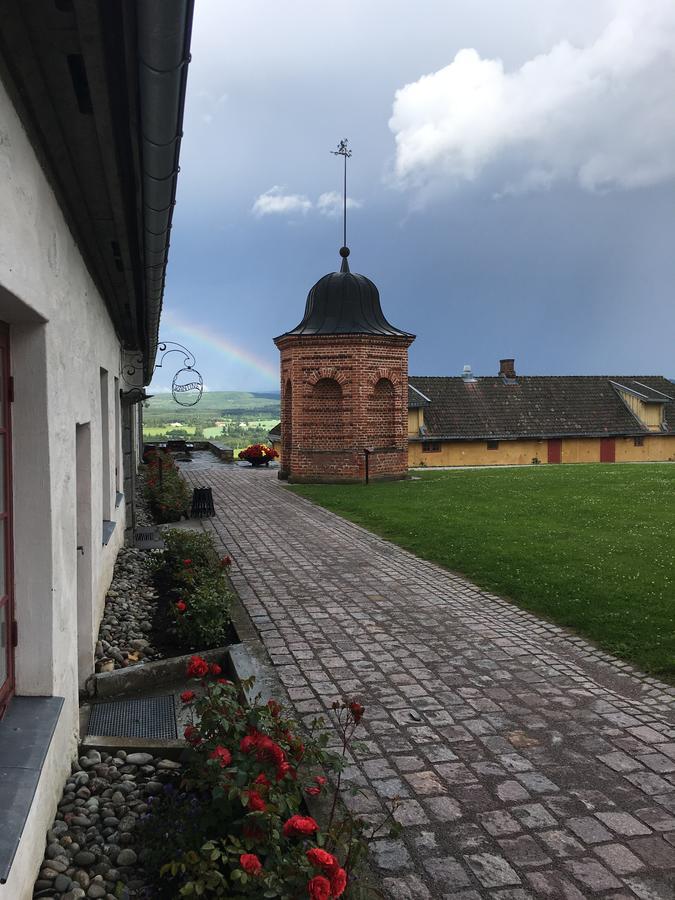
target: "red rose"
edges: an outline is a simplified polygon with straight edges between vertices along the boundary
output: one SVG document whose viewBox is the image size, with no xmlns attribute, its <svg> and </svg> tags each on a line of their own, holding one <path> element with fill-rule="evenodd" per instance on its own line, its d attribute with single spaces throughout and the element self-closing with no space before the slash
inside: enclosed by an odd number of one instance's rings
<svg viewBox="0 0 675 900">
<path fill-rule="evenodd" d="M 255 779 L 253 783 L 256 784 L 261 785 L 265 787 L 270 787 L 271 785 L 265 773 L 260 773 Z"/>
<path fill-rule="evenodd" d="M 279 745 L 266 735 L 260 735 L 257 740 L 257 759 L 260 761 L 268 760 L 273 762 L 279 767 L 285 760 L 285 753 Z"/>
<path fill-rule="evenodd" d="M 182 692 L 180 696 L 182 702 L 187 704 L 192 701 L 196 697 L 195 692 L 190 690 L 185 690 L 187 691 Z"/>
<path fill-rule="evenodd" d="M 362 705 L 355 701 L 352 701 L 348 707 L 353 717 L 356 724 L 358 724 L 362 718 L 365 711 L 365 709 Z"/>
<path fill-rule="evenodd" d="M 321 788 L 319 787 L 310 787 L 306 788 L 306 793 L 311 796 L 318 796 L 321 792 Z"/>
<path fill-rule="evenodd" d="M 278 702 L 272 699 L 270 699 L 267 704 L 269 710 L 273 718 L 277 718 L 281 715 L 282 708 Z"/>
<path fill-rule="evenodd" d="M 328 873 L 338 869 L 339 865 L 338 861 L 334 855 L 320 848 L 312 848 L 305 853 L 310 863 L 314 866 L 322 869 Z"/>
<path fill-rule="evenodd" d="M 183 565 L 186 566 L 186 567 L 191 565 L 192 563 L 192 559 L 183 559 Z"/>
<path fill-rule="evenodd" d="M 251 811 L 258 812 L 263 812 L 266 810 L 266 806 L 265 802 L 259 793 L 254 790 L 250 790 L 248 796 L 248 806 Z"/>
<path fill-rule="evenodd" d="M 184 613 L 187 609 L 187 605 L 183 600 L 179 600 L 176 604 L 176 609 L 177 609 L 179 613 Z"/>
<path fill-rule="evenodd" d="M 318 875 L 311 879 L 307 885 L 308 893 L 310 900 L 330 900 L 331 890 L 331 886 L 329 881 L 324 875 Z"/>
<path fill-rule="evenodd" d="M 232 681 L 222 678 L 218 678 L 218 683 L 222 685 L 232 685 L 233 683 Z"/>
<path fill-rule="evenodd" d="M 256 749 L 257 743 L 257 739 L 255 735 L 247 735 L 240 741 L 240 751 L 244 753 L 250 753 Z"/>
<path fill-rule="evenodd" d="M 310 836 L 318 831 L 319 826 L 313 818 L 298 815 L 294 815 L 285 822 L 283 828 L 283 833 L 285 837 L 305 837 Z"/>
<path fill-rule="evenodd" d="M 327 780 L 326 777 L 322 776 L 316 776 L 314 780 L 321 787 L 326 784 Z"/>
<path fill-rule="evenodd" d="M 209 667 L 210 674 L 216 676 L 214 675 L 219 675 L 222 673 L 222 669 L 219 664 L 212 663 Z"/>
<path fill-rule="evenodd" d="M 219 760 L 221 767 L 226 767 L 230 765 L 232 761 L 232 756 L 229 750 L 221 745 L 219 745 L 209 754 L 209 758 Z"/>
<path fill-rule="evenodd" d="M 338 868 L 330 873 L 330 879 L 331 896 L 335 898 L 340 897 L 343 893 L 347 884 L 347 876 L 346 871 L 342 868 Z"/>
<path fill-rule="evenodd" d="M 232 560 L 230 556 L 228 555 L 224 557 L 223 557 L 221 561 L 222 566 L 224 567 L 228 567 L 232 564 Z"/>
<path fill-rule="evenodd" d="M 277 781 L 281 781 L 288 774 L 294 781 L 297 777 L 296 771 L 288 762 L 282 761 L 278 766 L 276 776 Z"/>
<path fill-rule="evenodd" d="M 192 725 L 187 725 L 184 730 L 184 736 L 187 741 L 195 746 L 196 746 L 202 743 L 202 740 L 197 729 Z"/>
<path fill-rule="evenodd" d="M 257 855 L 245 853 L 241 855 L 239 860 L 241 868 L 250 875 L 257 876 L 262 872 L 262 865 Z"/>
<path fill-rule="evenodd" d="M 187 670 L 187 676 L 200 678 L 205 676 L 209 670 L 209 665 L 205 660 L 198 656 L 192 656 L 189 662 Z"/>
</svg>

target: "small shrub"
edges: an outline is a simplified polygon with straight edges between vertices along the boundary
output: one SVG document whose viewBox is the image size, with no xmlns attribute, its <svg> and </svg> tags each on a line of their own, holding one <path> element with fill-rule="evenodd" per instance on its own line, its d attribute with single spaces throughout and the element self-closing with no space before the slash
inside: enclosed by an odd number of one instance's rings
<svg viewBox="0 0 675 900">
<path fill-rule="evenodd" d="M 177 642 L 183 649 L 210 648 L 223 645 L 229 636 L 231 621 L 231 605 L 233 597 L 227 573 L 231 561 L 229 557 L 219 558 L 208 534 L 171 529 L 163 533 L 166 549 L 158 561 L 156 576 L 159 589 L 169 603 L 169 612 Z"/>
<path fill-rule="evenodd" d="M 358 881 L 352 872 L 367 851 L 367 842 L 385 823 L 366 836 L 366 824 L 339 810 L 336 802 L 340 775 L 352 736 L 365 710 L 357 703 L 334 703 L 343 753 L 327 751 L 328 736 L 321 728 L 323 720 L 314 721 L 310 735 L 300 735 L 297 725 L 277 702 L 243 706 L 234 685 L 218 677 L 219 668 L 193 656 L 187 673 L 199 679 L 201 696 L 187 690 L 181 698 L 193 711 L 193 724 L 186 727 L 185 736 L 192 749 L 192 760 L 182 780 L 154 801 L 142 826 L 142 843 L 147 852 L 146 866 L 160 897 L 301 898 L 324 900 L 355 894 L 353 888 Z M 334 793 L 327 821 L 322 825 L 306 813 L 303 803 L 304 796 L 329 792 Z M 327 776 L 331 772 L 338 772 L 337 784 L 331 789 Z"/>
<path fill-rule="evenodd" d="M 190 504 L 190 492 L 186 483 L 180 474 L 171 454 L 163 450 L 149 448 L 145 452 L 143 457 L 148 466 L 148 470 L 145 487 L 145 495 L 156 521 L 163 523 L 179 521 L 182 515 L 186 515 Z"/>
</svg>

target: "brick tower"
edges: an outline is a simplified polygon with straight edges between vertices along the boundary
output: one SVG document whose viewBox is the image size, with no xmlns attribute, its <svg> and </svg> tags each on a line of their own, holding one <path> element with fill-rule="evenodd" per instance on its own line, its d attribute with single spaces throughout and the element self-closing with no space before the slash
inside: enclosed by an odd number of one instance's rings
<svg viewBox="0 0 675 900">
<path fill-rule="evenodd" d="M 281 353 L 281 477 L 293 482 L 359 482 L 369 478 L 375 480 L 404 478 L 407 473 L 407 406 L 408 348 L 416 336 L 393 327 L 384 317 L 377 288 L 367 277 L 350 271 L 348 262 L 349 248 L 341 247 L 342 264 L 340 271 L 324 275 L 309 292 L 303 319 L 295 328 L 274 339 Z"/>
</svg>

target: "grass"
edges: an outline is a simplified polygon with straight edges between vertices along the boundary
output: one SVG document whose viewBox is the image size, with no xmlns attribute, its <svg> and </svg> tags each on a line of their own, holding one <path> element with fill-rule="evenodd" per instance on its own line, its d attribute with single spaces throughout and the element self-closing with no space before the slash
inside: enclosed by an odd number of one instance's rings
<svg viewBox="0 0 675 900">
<path fill-rule="evenodd" d="M 364 485 L 294 485 L 294 491 L 408 549 L 419 556 L 466 575 L 482 587 L 511 599 L 518 605 L 584 635 L 601 647 L 662 679 L 675 683 L 675 465 L 591 465 L 441 471 L 421 474 L 420 480 Z"/>
</svg>

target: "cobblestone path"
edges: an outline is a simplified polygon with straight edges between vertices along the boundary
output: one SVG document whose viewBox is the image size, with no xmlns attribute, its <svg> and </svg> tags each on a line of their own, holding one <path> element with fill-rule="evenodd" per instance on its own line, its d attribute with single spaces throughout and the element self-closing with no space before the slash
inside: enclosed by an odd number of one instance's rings
<svg viewBox="0 0 675 900">
<path fill-rule="evenodd" d="M 337 696 L 357 697 L 366 707 L 365 750 L 348 770 L 351 781 L 364 789 L 353 801 L 360 813 L 377 815 L 385 798 L 402 797 L 397 817 L 404 827 L 400 839 L 382 839 L 373 846 L 387 898 L 520 899 L 535 897 L 571 900 L 599 896 L 615 899 L 672 900 L 675 896 L 675 729 L 673 725 L 673 690 L 637 676 L 583 642 L 457 577 L 295 496 L 276 480 L 276 473 L 216 464 L 187 476 L 213 488 L 217 515 L 206 524 L 235 561 L 233 578 L 295 708 L 303 716 L 327 709 Z"/>
</svg>

